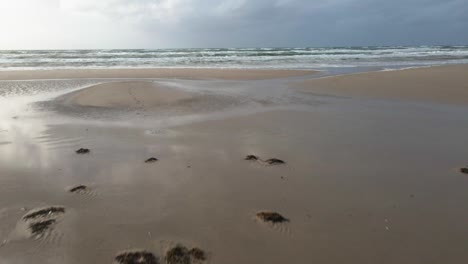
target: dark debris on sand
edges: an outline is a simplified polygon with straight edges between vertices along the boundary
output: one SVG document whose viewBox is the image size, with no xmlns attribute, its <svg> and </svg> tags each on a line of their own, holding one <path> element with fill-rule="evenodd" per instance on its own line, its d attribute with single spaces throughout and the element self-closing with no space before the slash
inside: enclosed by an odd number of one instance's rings
<svg viewBox="0 0 468 264">
<path fill-rule="evenodd" d="M 190 257 L 189 250 L 185 247 L 181 245 L 177 245 L 171 249 L 166 253 L 166 260 L 167 264 L 190 264 Z"/>
<path fill-rule="evenodd" d="M 202 250 L 198 248 L 192 248 L 189 252 L 193 259 L 200 261 L 202 261 L 206 260 L 206 253 Z"/>
<path fill-rule="evenodd" d="M 265 161 L 265 162 L 270 165 L 276 165 L 285 164 L 286 162 L 282 160 L 276 158 L 272 158 Z"/>
<path fill-rule="evenodd" d="M 150 157 L 152 158 L 148 158 L 145 162 L 146 163 L 153 163 L 157 161 L 158 161 L 158 159 L 154 157 Z"/>
<path fill-rule="evenodd" d="M 181 245 L 177 245 L 168 251 L 167 252 L 165 258 L 167 264 L 185 264 L 198 263 L 202 261 L 206 260 L 206 253 L 202 250 L 198 248 L 193 248 L 189 250 L 187 247 Z"/>
<path fill-rule="evenodd" d="M 247 155 L 245 158 L 245 160 L 254 161 L 260 160 L 258 159 L 260 158 L 254 155 Z"/>
<path fill-rule="evenodd" d="M 63 213 L 65 212 L 65 208 L 56 206 L 57 207 L 52 206 L 54 207 L 49 207 L 35 211 L 29 213 L 23 216 L 24 221 L 25 220 L 32 219 L 39 217 L 45 217 L 51 214 L 58 213 Z"/>
<path fill-rule="evenodd" d="M 75 151 L 77 154 L 86 154 L 90 153 L 90 150 L 86 148 L 81 148 Z"/>
<path fill-rule="evenodd" d="M 463 167 L 465 168 L 461 168 L 460 171 L 461 173 L 468 174 L 468 167 Z"/>
<path fill-rule="evenodd" d="M 40 235 L 42 234 L 52 226 L 56 221 L 55 219 L 50 219 L 48 220 L 35 222 L 30 224 L 29 227 L 33 235 Z"/>
<path fill-rule="evenodd" d="M 73 193 L 78 192 L 85 191 L 89 188 L 87 186 L 83 185 L 78 185 L 69 189 L 69 192 Z"/>
<path fill-rule="evenodd" d="M 144 250 L 142 251 L 123 252 L 115 257 L 115 261 L 119 264 L 159 264 L 158 260 L 155 255 L 150 252 Z"/>
<path fill-rule="evenodd" d="M 278 223 L 290 222 L 288 221 L 290 220 L 284 217 L 280 214 L 275 212 L 259 212 L 256 214 L 259 219 L 265 222 Z"/>
<path fill-rule="evenodd" d="M 285 164 L 286 162 L 280 159 L 274 158 L 269 159 L 267 160 L 263 160 L 259 157 L 255 155 L 247 155 L 244 159 L 244 160 L 251 161 L 258 161 L 265 162 L 267 164 L 272 165 L 276 165 Z"/>
</svg>

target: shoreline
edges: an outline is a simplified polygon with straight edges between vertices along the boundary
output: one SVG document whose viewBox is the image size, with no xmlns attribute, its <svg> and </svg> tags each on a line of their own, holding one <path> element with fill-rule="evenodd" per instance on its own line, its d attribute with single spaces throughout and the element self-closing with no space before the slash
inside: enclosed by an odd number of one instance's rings
<svg viewBox="0 0 468 264">
<path fill-rule="evenodd" d="M 35 69 L 13 70 L 0 70 L 0 81 L 24 81 L 57 80 L 75 80 L 98 79 L 131 80 L 160 79 L 201 80 L 251 81 L 260 80 L 280 79 L 294 77 L 303 77 L 312 76 L 313 81 L 338 77 L 355 76 L 373 73 L 388 73 L 417 70 L 468 67 L 468 63 L 462 63 L 460 64 L 450 64 L 424 65 L 389 69 L 384 67 L 377 69 L 366 69 L 366 70 L 347 73 L 340 73 L 323 76 L 315 76 L 318 74 L 327 73 L 327 69 L 293 69 L 281 68 L 277 69 L 267 68 L 172 68 L 168 67 L 154 68 L 81 68 L 59 69 Z"/>
</svg>

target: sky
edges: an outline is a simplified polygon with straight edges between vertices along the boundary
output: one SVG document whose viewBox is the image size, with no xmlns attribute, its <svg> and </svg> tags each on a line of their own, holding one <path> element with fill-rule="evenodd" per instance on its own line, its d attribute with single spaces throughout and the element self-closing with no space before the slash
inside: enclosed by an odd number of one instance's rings
<svg viewBox="0 0 468 264">
<path fill-rule="evenodd" d="M 404 45 L 468 45 L 468 0 L 0 0 L 0 49 L 51 49 L 166 48 L 231 47 L 298 47 L 343 46 Z"/>
</svg>

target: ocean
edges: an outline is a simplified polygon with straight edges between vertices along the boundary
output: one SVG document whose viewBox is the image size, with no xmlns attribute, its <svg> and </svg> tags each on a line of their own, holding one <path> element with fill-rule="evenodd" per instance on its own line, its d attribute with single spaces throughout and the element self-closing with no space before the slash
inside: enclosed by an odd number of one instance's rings
<svg viewBox="0 0 468 264">
<path fill-rule="evenodd" d="M 262 68 L 285 69 L 313 69 L 342 67 L 370 67 L 393 68 L 427 66 L 435 65 L 468 63 L 468 46 L 420 46 L 406 47 L 400 46 L 398 47 L 345 47 L 323 48 L 219 48 L 197 49 L 163 49 L 151 50 L 147 49 L 127 50 L 6 50 L 0 51 L 0 70 L 20 70 L 78 68 L 215 68 Z"/>
</svg>

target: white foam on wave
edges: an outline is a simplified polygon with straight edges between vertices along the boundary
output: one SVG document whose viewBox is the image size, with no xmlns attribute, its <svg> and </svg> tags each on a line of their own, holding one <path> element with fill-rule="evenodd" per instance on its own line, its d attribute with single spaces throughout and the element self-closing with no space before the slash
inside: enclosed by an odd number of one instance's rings
<svg viewBox="0 0 468 264">
<path fill-rule="evenodd" d="M 152 50 L 85 50 L 35 51 L 0 51 L 0 70 L 60 69 L 70 69 L 83 68 L 87 69 L 100 68 L 261 68 L 284 69 L 309 69 L 333 67 L 366 67 L 373 66 L 386 67 L 440 64 L 445 63 L 468 63 L 468 46 L 455 46 L 451 47 L 433 46 L 407 47 L 396 46 L 394 47 L 348 47 L 326 48 L 246 48 L 236 49 L 232 48 L 224 49 L 174 49 Z"/>
</svg>

